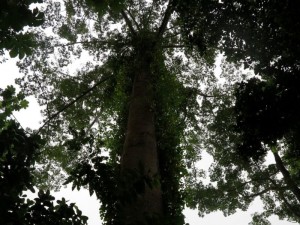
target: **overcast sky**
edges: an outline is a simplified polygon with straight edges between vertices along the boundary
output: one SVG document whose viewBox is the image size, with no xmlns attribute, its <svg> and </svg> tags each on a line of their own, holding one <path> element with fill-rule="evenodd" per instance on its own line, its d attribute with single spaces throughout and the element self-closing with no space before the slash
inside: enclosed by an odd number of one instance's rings
<svg viewBox="0 0 300 225">
<path fill-rule="evenodd" d="M 238 211 L 235 215 L 224 217 L 221 212 L 212 213 L 202 218 L 197 215 L 197 211 L 185 209 L 186 221 L 192 225 L 197 225 L 201 224 L 206 225 L 247 225 L 251 220 L 251 214 L 261 210 L 262 206 L 259 199 L 257 200 L 253 202 L 247 212 Z M 101 224 L 99 217 L 99 203 L 95 196 L 90 197 L 87 190 L 75 191 L 72 192 L 70 188 L 65 188 L 54 194 L 55 197 L 60 198 L 65 197 L 66 200 L 77 203 L 78 207 L 83 211 L 83 214 L 89 217 L 88 225 L 97 225 Z M 40 123 L 42 119 L 40 113 L 40 109 L 34 97 L 28 98 L 29 102 L 30 100 L 29 107 L 25 110 L 23 110 L 14 114 L 24 128 L 29 127 L 33 129 L 38 129 L 41 125 Z M 13 85 L 15 78 L 22 76 L 18 71 L 18 69 L 15 65 L 15 60 L 10 60 L 0 65 L 0 88 L 4 88 L 8 85 Z M 296 224 L 284 221 L 280 221 L 277 217 L 273 216 L 271 220 L 272 225 L 292 225 Z M 200 164 L 206 169 L 211 161 L 211 157 L 205 156 Z"/>
</svg>

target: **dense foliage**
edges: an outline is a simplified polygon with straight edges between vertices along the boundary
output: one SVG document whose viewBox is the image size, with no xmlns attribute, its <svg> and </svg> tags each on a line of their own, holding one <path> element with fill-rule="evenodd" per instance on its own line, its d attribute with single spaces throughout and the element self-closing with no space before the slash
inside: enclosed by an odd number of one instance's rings
<svg viewBox="0 0 300 225">
<path fill-rule="evenodd" d="M 232 213 L 237 208 L 246 209 L 253 200 L 258 196 L 263 200 L 265 212 L 256 214 L 253 221 L 254 224 L 269 224 L 266 218 L 273 214 L 299 223 L 300 192 L 299 185 L 299 74 L 299 33 L 300 23 L 298 18 L 299 10 L 299 1 L 234 1 L 230 2 L 224 1 L 224 10 L 230 18 L 233 14 L 238 20 L 230 19 L 224 29 L 223 48 L 229 59 L 235 61 L 240 60 L 245 67 L 253 68 L 259 76 L 249 77 L 245 81 L 234 80 L 231 89 L 221 103 L 212 103 L 212 109 L 219 111 L 211 118 L 209 127 L 210 137 L 207 146 L 215 161 L 211 168 L 211 180 L 216 184 L 205 187 L 200 183 L 194 186 L 194 193 L 191 198 L 196 197 L 194 204 L 198 202 L 200 210 L 209 211 L 222 208 L 227 213 Z M 224 75 L 235 70 L 233 66 L 224 65 L 223 70 Z M 214 197 L 219 204 L 209 204 Z M 209 194 L 210 198 L 202 198 Z"/>
<path fill-rule="evenodd" d="M 99 6 L 91 1 L 67 1 L 65 5 L 49 1 L 44 17 L 52 19 L 45 21 L 45 26 L 49 26 L 60 37 L 41 31 L 36 32 L 38 47 L 33 54 L 18 65 L 27 75 L 19 82 L 27 93 L 37 95 L 41 105 L 46 105 L 45 116 L 52 119 L 39 132 L 50 140 L 43 151 L 43 160 L 48 163 L 48 168 L 54 165 L 54 159 L 72 176 L 67 180 L 73 182 L 74 188 L 88 185 L 91 193 L 95 192 L 100 200 L 102 216 L 108 224 L 113 223 L 123 198 L 130 202 L 151 186 L 162 184 L 165 219 L 166 223 L 183 224 L 184 189 L 183 176 L 187 177 L 186 162 L 191 166 L 196 159 L 199 151 L 192 146 L 196 143 L 195 133 L 198 128 L 196 117 L 198 113 L 197 90 L 199 86 L 198 81 L 207 79 L 205 74 L 212 75 L 213 68 L 200 58 L 198 52 L 191 49 L 188 63 L 182 56 L 176 56 L 177 52 L 170 44 L 180 39 L 180 35 L 175 33 L 178 28 L 168 29 L 164 21 L 160 32 L 155 31 L 155 26 L 160 26 L 161 21 L 155 19 L 164 17 L 176 26 L 177 17 L 171 16 L 170 10 L 174 11 L 175 6 L 171 5 L 160 8 L 160 2 L 150 4 L 143 1 L 116 6 L 112 4 Z M 152 41 L 158 46 L 157 52 L 149 52 L 149 56 L 154 58 L 149 69 L 152 77 L 154 96 L 151 110 L 155 111 L 156 136 L 160 169 L 160 177 L 148 177 L 140 171 L 131 171 L 124 180 L 120 178 L 120 163 L 126 130 L 131 91 L 135 72 L 138 68 L 139 62 L 138 54 L 148 54 L 145 50 Z M 72 59 L 88 52 L 94 57 L 72 75 L 68 66 Z M 80 96 L 90 90 L 83 99 L 73 102 Z M 189 63 L 194 60 L 199 63 L 191 68 Z M 62 14 L 60 10 L 66 10 L 66 14 Z M 83 16 L 88 20 L 78 20 Z M 108 6 L 108 13 L 103 11 Z M 55 58 L 48 56 L 55 53 Z M 121 10 L 126 6 L 129 10 Z M 108 77 L 104 83 L 100 81 Z"/>
<path fill-rule="evenodd" d="M 39 135 L 34 134 L 30 135 L 15 121 L 10 118 L 13 112 L 27 107 L 27 103 L 24 99 L 25 95 L 19 94 L 15 95 L 15 90 L 11 85 L 4 90 L 1 90 L 0 94 L 1 98 L 0 105 L 0 144 L 1 148 L 0 153 L 0 220 L 1 224 L 8 224 L 19 225 L 17 224 L 32 225 L 45 224 L 50 225 L 63 224 L 76 225 L 86 224 L 87 217 L 83 216 L 80 210 L 73 203 L 68 205 L 64 199 L 58 200 L 56 204 L 54 202 L 55 198 L 51 196 L 49 191 L 45 192 L 40 190 L 37 197 L 33 200 L 28 199 L 24 191 L 28 191 L 35 192 L 34 185 L 34 178 L 33 174 L 35 163 L 43 143 Z"/>
<path fill-rule="evenodd" d="M 101 203 L 101 215 L 106 224 L 134 224 L 138 223 L 161 224 L 184 224 L 182 210 L 185 204 L 198 208 L 200 214 L 221 210 L 227 215 L 235 212 L 237 208 L 246 210 L 255 197 L 260 196 L 265 204 L 265 213 L 254 215 L 253 224 L 269 224 L 265 218 L 273 214 L 299 222 L 299 106 L 298 80 L 299 68 L 299 3 L 295 1 L 246 1 L 172 0 L 144 1 L 140 0 L 120 1 L 73 0 L 57 1 L 44 1 L 44 8 L 32 11 L 25 9 L 26 20 L 20 27 L 5 22 L 0 30 L 12 38 L 25 25 L 32 25 L 28 29 L 28 39 L 23 37 L 24 49 L 16 47 L 17 37 L 1 46 L 10 50 L 11 57 L 20 56 L 19 68 L 25 75 L 18 82 L 26 95 L 34 94 L 44 108 L 45 124 L 37 131 L 46 142 L 41 153 L 34 158 L 43 166 L 35 169 L 35 184 L 41 188 L 58 187 L 62 179 L 60 169 L 68 173 L 69 178 L 64 182 L 73 184 L 73 189 L 87 186 L 91 194 L 95 192 Z M 225 82 L 219 82 L 213 72 L 213 63 L 218 51 L 223 51 L 229 60 L 254 69 L 261 77 L 243 79 L 235 65 L 224 62 L 222 75 Z M 206 150 L 213 155 L 215 161 L 210 170 L 211 183 L 205 186 L 199 179 L 196 162 L 201 156 L 201 150 Z M 267 151 L 274 155 L 275 163 L 264 164 Z M 33 28 L 40 24 L 43 15 L 45 20 L 42 28 Z M 2 10 L 11 9 L 7 1 Z M 25 2 L 17 7 L 27 7 L 30 2 Z M 50 195 L 40 191 L 40 197 Z"/>
<path fill-rule="evenodd" d="M 26 55 L 31 54 L 31 48 L 34 47 L 34 39 L 31 34 L 25 31 L 23 27 L 29 26 L 34 27 L 42 25 L 43 21 L 43 13 L 36 8 L 32 10 L 29 9 L 29 6 L 33 3 L 42 3 L 42 0 L 4 0 L 0 2 L 0 55 L 3 55 L 4 53 L 3 49 L 9 50 L 11 58 L 17 56 L 21 59 Z"/>
</svg>

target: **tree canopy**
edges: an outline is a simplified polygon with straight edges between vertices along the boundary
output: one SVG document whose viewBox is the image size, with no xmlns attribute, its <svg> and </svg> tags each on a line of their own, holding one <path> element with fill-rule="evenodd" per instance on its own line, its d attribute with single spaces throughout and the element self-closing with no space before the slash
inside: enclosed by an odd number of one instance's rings
<svg viewBox="0 0 300 225">
<path fill-rule="evenodd" d="M 274 214 L 299 222 L 299 191 L 298 108 L 298 103 L 299 37 L 298 3 L 294 1 L 230 1 L 166 0 L 148 1 L 136 0 L 111 1 L 79 0 L 49 1 L 44 0 L 44 9 L 27 11 L 27 22 L 19 27 L 4 23 L 0 31 L 19 31 L 23 25 L 40 25 L 40 15 L 44 16 L 43 27 L 29 27 L 30 41 L 26 51 L 12 49 L 9 54 L 13 57 L 19 55 L 18 67 L 26 75 L 17 81 L 26 95 L 35 95 L 44 109 L 45 123 L 37 132 L 46 142 L 36 160 L 43 166 L 35 170 L 36 184 L 41 187 L 57 187 L 59 181 L 56 176 L 62 167 L 69 175 L 65 183 L 72 183 L 74 188 L 88 187 L 91 194 L 95 192 L 101 203 L 101 215 L 106 224 L 184 224 L 182 210 L 185 204 L 199 208 L 200 214 L 220 209 L 226 214 L 234 213 L 237 208 L 246 209 L 256 196 L 262 196 L 266 206 L 265 217 Z M 224 76 L 226 80 L 222 87 L 214 73 L 214 59 L 219 52 L 224 52 L 228 60 L 254 69 L 262 77 L 244 81 L 236 75 L 237 67 L 224 63 Z M 201 156 L 201 150 L 208 150 L 214 157 L 215 163 L 211 169 L 211 180 L 217 183 L 206 186 L 198 181 L 196 162 Z M 265 154 L 269 149 L 273 152 L 276 163 L 267 166 L 263 164 Z M 261 216 L 255 215 L 253 224 L 267 223 Z M 54 176 L 49 178 L 49 168 Z M 282 174 L 283 178 L 277 177 L 278 172 Z M 9 50 L 11 45 L 4 44 Z M 278 201 L 281 206 L 275 207 Z"/>
<path fill-rule="evenodd" d="M 203 193 L 215 193 L 219 201 L 224 202 L 224 209 L 233 210 L 237 206 L 241 208 L 246 207 L 255 197 L 260 196 L 264 203 L 266 209 L 263 213 L 255 215 L 254 222 L 268 224 L 266 218 L 274 213 L 281 218 L 287 218 L 292 221 L 299 221 L 299 146 L 298 142 L 299 128 L 299 111 L 298 107 L 299 95 L 299 51 L 299 20 L 297 16 L 299 9 L 297 1 L 263 1 L 249 3 L 235 2 L 226 9 L 240 17 L 243 22 L 230 24 L 229 30 L 234 38 L 229 38 L 223 42 L 233 43 L 236 48 L 224 49 L 231 61 L 242 59 L 245 66 L 253 68 L 261 77 L 253 77 L 233 85 L 228 95 L 229 99 L 221 104 L 215 103 L 212 108 L 220 109 L 213 118 L 210 126 L 211 136 L 208 146 L 216 162 L 211 169 L 211 179 L 218 184 L 207 188 L 202 191 L 196 192 L 199 200 Z M 233 70 L 232 66 L 225 66 L 225 74 Z M 220 207 L 216 205 L 212 205 L 205 210 Z M 274 161 L 266 164 L 266 159 L 270 160 L 271 155 Z M 227 205 L 229 197 L 232 204 Z M 204 201 L 200 207 L 206 206 Z M 201 189 L 200 183 L 197 189 Z"/>
</svg>

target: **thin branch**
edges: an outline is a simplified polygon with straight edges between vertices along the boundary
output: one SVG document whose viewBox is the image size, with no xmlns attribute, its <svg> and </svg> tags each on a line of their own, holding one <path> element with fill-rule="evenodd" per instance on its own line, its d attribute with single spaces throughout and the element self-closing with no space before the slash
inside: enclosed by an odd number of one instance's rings
<svg viewBox="0 0 300 225">
<path fill-rule="evenodd" d="M 24 128 L 19 121 L 15 116 L 13 113 L 11 114 L 14 119 L 18 124 L 24 132 L 31 135 L 32 133 L 29 132 L 25 129 Z"/>
<path fill-rule="evenodd" d="M 130 31 L 133 36 L 136 36 L 136 32 L 133 27 L 132 23 L 128 17 L 124 10 L 121 11 L 121 15 L 122 15 L 124 19 L 126 24 L 128 27 Z"/>
<path fill-rule="evenodd" d="M 91 41 L 85 41 L 71 42 L 64 44 L 57 44 L 50 47 L 65 47 L 78 44 L 85 44 L 90 45 L 98 43 L 101 44 L 106 45 L 104 44 L 112 45 L 119 44 L 123 44 L 124 46 L 130 43 L 124 43 L 117 40 L 111 40 L 105 41 L 97 40 L 93 40 Z"/>
<path fill-rule="evenodd" d="M 159 40 L 161 38 L 167 27 L 167 25 L 169 21 L 171 16 L 174 11 L 176 3 L 176 0 L 170 0 L 168 4 L 167 8 L 165 12 L 164 17 L 162 21 L 161 26 L 159 28 L 157 36 Z"/>
<path fill-rule="evenodd" d="M 127 11 L 133 22 L 137 28 L 139 30 L 140 30 L 140 26 L 139 25 L 136 21 L 134 17 L 131 12 L 127 9 L 126 11 Z"/>
<path fill-rule="evenodd" d="M 274 157 L 275 159 L 276 165 L 278 169 L 281 173 L 282 174 L 284 179 L 286 183 L 289 187 L 290 190 L 295 196 L 299 202 L 300 204 L 300 190 L 296 183 L 293 180 L 289 172 L 285 167 L 283 161 L 282 162 L 281 158 L 277 152 L 273 152 Z"/>
<path fill-rule="evenodd" d="M 56 117 L 61 113 L 73 105 L 88 94 L 92 91 L 98 86 L 113 76 L 109 76 L 102 79 L 97 83 L 93 86 L 85 91 L 63 107 L 57 112 L 48 118 L 48 119 L 39 129 L 36 134 L 39 134 L 42 129 L 48 124 Z"/>
<path fill-rule="evenodd" d="M 62 75 L 71 79 L 77 80 L 78 81 L 82 81 L 82 79 L 78 77 L 67 74 L 61 71 L 57 68 L 56 69 L 52 71 L 50 69 L 49 71 L 53 74 L 54 73 L 58 73 Z"/>
<path fill-rule="evenodd" d="M 154 7 L 154 3 L 153 3 L 150 8 L 148 14 L 147 19 L 146 17 L 145 24 L 146 26 L 144 27 L 148 27 L 148 26 L 150 22 L 151 16 L 153 12 Z M 145 15 L 144 13 L 143 15 Z"/>
<path fill-rule="evenodd" d="M 270 187 L 263 190 L 259 192 L 248 195 L 245 195 L 245 197 L 250 198 L 256 197 L 262 195 L 271 191 L 274 191 L 287 190 L 287 186 L 281 187 L 276 186 L 274 187 Z"/>
<path fill-rule="evenodd" d="M 283 201 L 287 207 L 290 211 L 292 213 L 296 216 L 300 218 L 300 214 L 297 209 L 296 211 L 295 211 L 294 207 L 291 205 L 285 197 L 283 192 L 281 191 L 283 190 L 278 189 L 277 192 L 279 196 Z M 269 178 L 269 179 L 274 186 L 279 186 L 273 179 Z"/>
<path fill-rule="evenodd" d="M 77 42 L 71 42 L 64 44 L 57 44 L 51 47 L 63 47 L 79 44 L 93 44 L 97 41 L 81 41 Z M 99 42 L 101 42 L 100 40 Z M 106 42 L 105 44 L 107 44 Z"/>
<path fill-rule="evenodd" d="M 89 133 L 95 123 L 98 122 L 99 123 L 100 114 L 96 115 L 96 116 L 92 122 L 89 126 L 86 131 L 86 133 Z"/>
<path fill-rule="evenodd" d="M 162 45 L 162 48 L 184 48 L 189 47 L 189 45 Z"/>
<path fill-rule="evenodd" d="M 167 39 L 175 37 L 179 35 L 181 35 L 181 33 L 179 32 L 173 32 L 175 33 L 170 33 L 170 35 L 167 35 L 163 38 Z M 167 28 L 166 30 L 168 30 Z"/>
<path fill-rule="evenodd" d="M 201 96 L 205 98 L 214 98 L 222 96 L 225 96 L 223 95 L 216 95 L 218 96 L 213 95 L 209 95 L 205 94 L 200 91 L 197 91 L 197 95 Z"/>
</svg>

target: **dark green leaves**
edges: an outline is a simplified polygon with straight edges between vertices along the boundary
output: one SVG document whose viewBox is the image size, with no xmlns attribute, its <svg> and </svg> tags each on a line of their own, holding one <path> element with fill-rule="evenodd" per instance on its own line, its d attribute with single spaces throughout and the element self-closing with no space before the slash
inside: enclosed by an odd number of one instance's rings
<svg viewBox="0 0 300 225">
<path fill-rule="evenodd" d="M 25 35 L 20 34 L 10 41 L 9 43 L 6 47 L 9 51 L 10 57 L 14 58 L 18 56 L 20 60 L 21 59 L 24 58 L 25 55 L 29 56 L 32 52 L 32 48 L 36 45 L 35 44 L 33 40 L 33 36 L 29 34 L 23 34 Z"/>
<path fill-rule="evenodd" d="M 16 96 L 15 89 L 13 86 L 9 86 L 4 90 L 0 90 L 0 132 L 4 127 L 5 129 L 5 123 L 9 122 L 8 121 L 7 118 L 11 115 L 13 111 L 18 111 L 23 108 L 25 108 L 29 105 L 25 98 L 24 94 L 20 93 L 19 92 Z"/>
<path fill-rule="evenodd" d="M 59 29 L 58 33 L 61 37 L 66 39 L 71 42 L 75 42 L 76 40 L 76 34 L 73 34 L 73 33 L 69 26 L 65 24 L 63 24 Z"/>
<path fill-rule="evenodd" d="M 41 12 L 36 8 L 31 11 L 29 8 L 30 3 L 43 2 L 39 0 L 28 0 L 16 1 L 2 0 L 0 6 L 0 16 L 1 14 L 0 21 L 1 21 L 0 26 L 0 32 L 3 32 L 4 34 L 8 34 L 11 32 L 17 32 L 23 29 L 24 26 L 38 26 L 42 24 L 43 22 L 43 13 Z M 6 36 L 1 36 L 2 39 Z"/>
<path fill-rule="evenodd" d="M 36 201 L 30 203 L 27 214 L 25 215 L 26 219 L 26 224 L 39 224 L 54 225 L 58 224 L 69 225 L 82 225 L 87 224 L 87 217 L 82 215 L 82 212 L 76 207 L 74 203 L 68 205 L 65 199 L 57 200 L 57 205 L 53 202 L 55 198 L 51 196 L 49 191 L 46 192 L 40 191 L 38 193 L 38 197 L 34 199 Z"/>
<path fill-rule="evenodd" d="M 10 56 L 13 58 L 19 55 L 19 59 L 21 59 L 26 55 L 31 54 L 31 48 L 35 46 L 32 41 L 32 37 L 27 32 L 23 34 L 19 32 L 26 26 L 34 27 L 42 25 L 44 21 L 44 14 L 36 8 L 31 11 L 28 6 L 32 3 L 41 2 L 40 0 L 27 0 L 17 1 L 3 0 L 0 4 L 0 49 L 4 48 L 10 51 Z"/>
<path fill-rule="evenodd" d="M 235 110 L 237 117 L 237 131 L 242 133 L 245 142 L 239 151 L 253 157 L 257 153 L 256 158 L 263 153 L 261 143 L 272 145 L 276 145 L 276 141 L 286 137 L 288 140 L 290 135 L 294 135 L 298 136 L 300 124 L 298 116 L 300 112 L 300 94 L 298 90 L 300 83 L 298 76 L 292 73 L 277 73 L 275 79 L 268 81 L 261 81 L 257 79 L 252 79 L 245 83 L 241 83 L 237 88 L 236 93 L 236 103 Z M 294 140 L 297 144 L 299 146 L 298 140 Z M 250 147 L 252 149 L 245 150 Z"/>
<path fill-rule="evenodd" d="M 108 157 L 94 156 L 91 155 L 90 159 L 92 164 L 85 162 L 78 163 L 76 167 L 72 170 L 70 175 L 64 184 L 72 183 L 72 189 L 78 188 L 78 191 L 82 187 L 88 187 L 91 196 L 94 192 L 101 201 L 101 215 L 105 221 L 109 221 L 113 218 L 115 219 L 117 211 L 117 205 L 118 185 L 117 180 L 118 174 L 114 167 L 105 162 Z"/>
<path fill-rule="evenodd" d="M 123 8 L 124 6 L 124 2 L 123 0 L 119 1 L 109 0 L 99 0 L 101 1 L 93 0 L 86 0 L 86 4 L 94 10 L 96 10 L 94 11 L 100 15 L 98 16 L 103 16 L 108 11 L 111 15 L 112 16 L 117 16 Z"/>
<path fill-rule="evenodd" d="M 300 36 L 299 34 L 300 22 L 298 17 L 300 8 L 299 1 L 291 1 L 287 0 L 279 1 L 265 0 L 267 1 L 223 1 L 222 8 L 223 13 L 221 18 L 226 24 L 220 29 L 224 29 L 222 47 L 231 59 L 239 60 L 243 60 L 246 66 L 253 62 L 257 63 L 255 68 L 258 73 L 264 71 L 269 67 L 280 69 L 297 68 L 299 65 L 299 46 Z M 272 74 L 263 74 L 269 76 Z"/>
<path fill-rule="evenodd" d="M 50 195 L 50 191 L 45 192 L 41 191 L 38 192 L 38 197 L 33 200 L 25 200 L 26 196 L 23 192 L 29 190 L 35 193 L 34 184 L 34 180 L 33 173 L 35 164 L 40 152 L 40 149 L 44 143 L 38 135 L 34 134 L 29 135 L 13 120 L 9 118 L 13 111 L 17 111 L 28 106 L 28 102 L 24 99 L 24 95 L 19 92 L 16 96 L 14 87 L 8 86 L 5 90 L 1 90 L 0 109 L 0 169 L 0 224 L 18 224 L 31 225 L 36 224 L 55 225 L 59 224 L 70 225 L 80 225 L 87 224 L 87 217 L 83 216 L 80 210 L 73 204 L 68 205 L 65 200 L 57 201 L 58 205 L 54 205 L 54 197 Z"/>
</svg>

